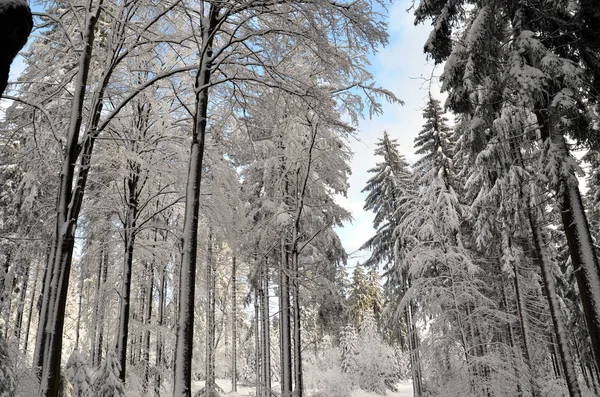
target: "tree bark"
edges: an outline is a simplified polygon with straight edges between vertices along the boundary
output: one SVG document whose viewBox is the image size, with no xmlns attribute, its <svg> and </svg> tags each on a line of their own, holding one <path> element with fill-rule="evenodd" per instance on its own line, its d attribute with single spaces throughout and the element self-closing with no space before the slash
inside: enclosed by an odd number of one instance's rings
<svg viewBox="0 0 600 397">
<path fill-rule="evenodd" d="M 580 397 L 581 395 L 574 364 L 565 331 L 564 321 L 560 309 L 551 268 L 552 265 L 549 258 L 546 247 L 547 244 L 540 228 L 534 217 L 535 216 L 530 209 L 529 216 L 529 220 L 532 232 L 536 254 L 541 270 L 544 287 L 548 300 L 550 312 L 553 321 L 554 331 L 556 337 L 565 378 L 570 397 Z"/>
<path fill-rule="evenodd" d="M 24 273 L 18 300 L 16 316 L 15 317 L 15 327 L 14 334 L 17 341 L 17 345 L 19 346 L 22 329 L 24 312 L 26 295 L 28 287 L 28 283 L 30 275 L 29 274 L 31 267 L 31 262 L 28 262 Z"/>
<path fill-rule="evenodd" d="M 143 361 L 144 365 L 144 372 L 142 385 L 144 394 L 147 395 L 150 375 L 150 348 L 151 334 L 150 329 L 152 313 L 153 299 L 154 275 L 154 265 L 152 261 L 148 265 L 147 273 L 148 275 L 146 297 L 146 307 L 144 319 L 145 330 L 144 331 Z"/>
<path fill-rule="evenodd" d="M 291 331 L 290 302 L 290 286 L 288 273 L 289 271 L 289 255 L 288 246 L 285 240 L 285 233 L 283 233 L 281 239 L 281 259 L 279 269 L 279 296 L 280 318 L 280 330 L 281 362 L 280 366 L 281 370 L 281 397 L 292 397 L 292 354 Z"/>
<path fill-rule="evenodd" d="M 215 319 L 215 298 L 216 274 L 214 266 L 213 243 L 212 231 L 209 231 L 207 254 L 207 306 L 206 321 L 207 325 L 206 336 L 206 381 L 205 386 L 206 396 L 212 396 L 216 391 L 215 368 L 215 330 L 216 326 Z"/>
<path fill-rule="evenodd" d="M 557 188 L 557 193 L 563 226 L 576 278 L 588 331 L 592 344 L 592 350 L 597 366 L 600 367 L 600 266 L 594 249 L 588 221 L 586 216 L 574 170 L 570 170 L 568 174 L 563 173 L 562 168 Z M 571 156 L 564 135 L 552 125 L 553 121 L 549 116 L 549 110 L 539 110 L 535 112 L 540 130 L 542 139 L 549 139 L 557 152 L 556 155 L 563 161 L 567 161 Z"/>
<path fill-rule="evenodd" d="M 76 81 L 70 121 L 60 183 L 55 232 L 54 233 L 53 246 L 47 267 L 44 283 L 47 287 L 43 296 L 38 329 L 34 367 L 41 368 L 41 381 L 38 396 L 43 397 L 58 397 L 60 385 L 60 373 L 64 319 L 69 280 L 75 236 L 75 231 L 83 193 L 80 185 L 77 193 L 73 192 L 74 175 L 79 153 L 79 134 L 82 122 L 83 106 L 94 40 L 94 34 L 101 7 L 102 0 L 94 7 L 95 0 L 89 0 L 86 15 L 87 21 L 83 32 L 85 48 L 81 53 Z"/>
<path fill-rule="evenodd" d="M 210 6 L 208 18 L 208 26 L 202 26 L 202 46 L 195 86 L 196 96 L 196 109 L 192 134 L 192 139 L 186 191 L 183 236 L 183 249 L 179 280 L 179 294 L 176 339 L 174 386 L 174 397 L 191 397 L 191 366 L 193 347 L 193 336 L 197 248 L 199 199 L 207 120 L 207 114 L 209 98 L 209 84 L 211 79 L 213 34 L 218 24 L 219 6 Z"/>
<path fill-rule="evenodd" d="M 40 261 L 36 265 L 34 276 L 32 292 L 31 293 L 31 299 L 29 303 L 28 316 L 24 341 L 23 351 L 26 352 L 28 351 L 28 343 L 29 339 L 31 322 L 33 314 L 33 308 L 36 295 L 37 285 L 38 284 Z"/>
<path fill-rule="evenodd" d="M 138 185 L 140 170 L 140 166 L 132 160 L 128 160 L 128 170 L 129 174 L 126 180 L 127 189 L 125 222 L 123 226 L 124 248 L 124 257 L 122 278 L 123 282 L 122 287 L 120 305 L 119 324 L 117 340 L 117 359 L 120 366 L 119 377 L 123 383 L 125 383 L 127 359 L 127 344 L 129 336 L 129 323 L 131 295 L 131 289 L 134 249 L 137 230 L 136 229 L 136 224 L 138 213 L 138 203 L 139 197 Z"/>
<path fill-rule="evenodd" d="M 233 256 L 232 261 L 232 353 L 231 372 L 232 392 L 237 392 L 237 283 L 236 285 L 237 279 L 237 265 L 236 258 L 237 257 Z"/>
<path fill-rule="evenodd" d="M 262 371 L 263 376 L 264 394 L 266 397 L 270 397 L 272 393 L 271 366 L 270 344 L 269 297 L 269 276 L 267 257 L 261 267 L 262 267 L 260 279 L 261 278 L 260 300 L 262 327 L 262 359 L 263 366 Z"/>
</svg>

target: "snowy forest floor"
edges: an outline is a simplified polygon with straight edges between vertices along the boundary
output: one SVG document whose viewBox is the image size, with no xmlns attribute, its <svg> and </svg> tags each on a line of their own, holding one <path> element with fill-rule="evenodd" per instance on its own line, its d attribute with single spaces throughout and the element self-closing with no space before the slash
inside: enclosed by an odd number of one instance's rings
<svg viewBox="0 0 600 397">
<path fill-rule="evenodd" d="M 238 385 L 238 392 L 231 392 L 231 381 L 228 379 L 217 379 L 217 384 L 221 389 L 225 391 L 224 396 L 246 397 L 251 396 L 255 396 L 255 388 L 251 386 Z M 387 391 L 386 397 L 413 397 L 412 382 L 401 382 L 398 386 L 398 392 Z M 379 397 L 380 395 L 368 392 L 358 389 L 351 392 L 351 397 Z M 199 381 L 193 383 L 193 395 L 204 386 L 204 381 Z M 273 386 L 276 391 L 278 387 L 278 384 L 274 384 Z"/>
</svg>

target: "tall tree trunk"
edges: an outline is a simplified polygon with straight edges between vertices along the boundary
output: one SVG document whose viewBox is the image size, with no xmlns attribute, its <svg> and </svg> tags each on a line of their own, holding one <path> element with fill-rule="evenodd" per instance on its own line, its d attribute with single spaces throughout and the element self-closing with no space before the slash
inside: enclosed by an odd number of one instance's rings
<svg viewBox="0 0 600 397">
<path fill-rule="evenodd" d="M 80 281 L 78 293 L 77 317 L 76 322 L 74 350 L 79 350 L 80 330 L 81 322 L 82 302 L 83 298 L 84 282 L 83 272 L 80 267 L 80 277 L 79 281 Z"/>
<path fill-rule="evenodd" d="M 166 289 L 166 272 L 163 264 L 160 274 L 160 283 L 158 292 L 159 294 L 158 301 L 157 326 L 156 347 L 156 374 L 154 391 L 155 389 L 155 396 L 160 397 L 161 395 L 161 386 L 162 380 L 160 371 L 163 363 L 163 345 L 162 328 L 164 324 L 165 293 Z"/>
<path fill-rule="evenodd" d="M 517 348 L 519 353 L 519 359 L 523 353 L 523 349 L 519 348 L 515 337 L 515 333 L 511 322 L 507 322 L 506 326 L 508 338 L 509 345 L 511 348 L 511 352 L 510 354 L 512 359 L 514 370 L 516 382 L 516 391 L 518 397 L 523 397 L 523 391 L 521 385 L 521 377 L 520 370 L 518 365 L 518 361 L 516 360 Z M 502 279 L 502 296 L 504 309 L 506 313 L 510 313 L 509 302 L 507 297 L 506 284 Z"/>
<path fill-rule="evenodd" d="M 569 170 L 568 174 L 562 171 L 565 167 L 561 167 L 557 189 L 557 194 L 563 226 L 576 278 L 588 330 L 592 345 L 592 349 L 597 366 L 600 367 L 600 266 L 594 249 L 588 221 L 586 216 L 581 197 L 577 178 L 573 169 Z M 564 162 L 568 162 L 571 157 L 565 138 L 554 124 L 554 120 L 550 116 L 550 109 L 541 111 L 535 111 L 542 138 L 549 139 L 555 151 L 554 155 Z"/>
<path fill-rule="evenodd" d="M 174 384 L 174 397 L 191 397 L 191 367 L 193 347 L 193 337 L 197 248 L 199 201 L 203 160 L 207 122 L 207 116 L 209 97 L 209 85 L 211 77 L 213 33 L 218 24 L 219 7 L 211 4 L 206 25 L 202 23 L 202 32 L 200 60 L 195 84 L 196 104 L 186 191 L 183 236 L 183 249 L 179 280 L 178 312 L 177 319 Z"/>
<path fill-rule="evenodd" d="M 215 320 L 215 298 L 216 274 L 214 264 L 212 230 L 210 230 L 208 238 L 207 257 L 207 306 L 206 321 L 207 325 L 206 336 L 206 383 L 205 388 L 206 392 L 206 396 L 212 396 L 216 390 L 215 371 L 215 329 L 216 325 Z"/>
<path fill-rule="evenodd" d="M 149 262 L 147 270 L 148 280 L 147 280 L 146 303 L 146 307 L 144 319 L 144 339 L 143 354 L 144 372 L 142 385 L 144 394 L 147 395 L 150 375 L 150 348 L 151 336 L 150 329 L 152 313 L 154 278 L 154 262 Z"/>
<path fill-rule="evenodd" d="M 31 322 L 33 314 L 33 308 L 35 300 L 36 294 L 39 275 L 40 262 L 37 262 L 34 275 L 33 286 L 31 294 L 31 299 L 29 303 L 28 316 L 24 341 L 23 350 L 26 354 L 28 350 L 28 343 L 29 339 Z"/>
<path fill-rule="evenodd" d="M 285 233 L 283 233 L 281 239 L 281 259 L 279 269 L 279 297 L 280 319 L 280 342 L 281 352 L 280 356 L 281 382 L 281 397 L 292 397 L 292 354 L 291 331 L 290 300 L 290 286 L 288 273 L 289 271 L 289 255 L 288 246 L 285 240 Z"/>
<path fill-rule="evenodd" d="M 17 341 L 17 345 L 20 345 L 20 340 L 22 329 L 25 303 L 26 295 L 28 287 L 29 275 L 31 267 L 31 262 L 28 262 L 24 273 L 18 299 L 17 310 L 15 318 L 15 325 L 14 334 Z"/>
<path fill-rule="evenodd" d="M 123 280 L 120 303 L 119 325 L 117 339 L 117 359 L 120 365 L 119 378 L 125 383 L 127 359 L 127 344 L 129 336 L 129 323 L 131 296 L 131 288 L 134 248 L 136 235 L 136 222 L 138 214 L 138 195 L 139 165 L 132 161 L 128 161 L 129 174 L 126 181 L 128 193 L 126 200 L 127 204 L 123 234 L 124 238 L 124 257 L 122 279 Z"/>
<path fill-rule="evenodd" d="M 108 277 L 108 272 L 109 252 L 106 240 L 102 239 L 101 262 L 101 281 L 99 291 L 99 296 L 98 311 L 96 319 L 96 324 L 95 353 L 94 355 L 96 367 L 100 366 L 102 359 L 102 353 L 104 342 L 104 320 L 106 309 L 106 285 Z"/>
<path fill-rule="evenodd" d="M 264 397 L 263 393 L 263 389 L 262 365 L 263 355 L 262 343 L 262 339 L 260 329 L 260 316 L 259 301 L 260 299 L 259 288 L 255 288 L 254 295 L 254 322 L 255 344 L 255 359 L 256 391 L 256 396 L 260 397 Z"/>
<path fill-rule="evenodd" d="M 521 281 L 518 263 L 515 261 L 513 269 L 514 271 L 514 284 L 519 322 L 522 339 L 522 351 L 527 365 L 530 370 L 531 376 L 529 380 L 531 384 L 533 397 L 539 397 L 541 392 L 538 385 L 534 367 L 531 362 L 531 357 L 532 357 L 530 349 L 531 344 L 529 322 L 527 319 L 527 315 L 525 303 L 521 289 Z"/>
<path fill-rule="evenodd" d="M 82 122 L 83 106 L 90 66 L 96 24 L 101 8 L 102 0 L 94 6 L 95 0 L 89 0 L 86 12 L 87 21 L 83 32 L 85 49 L 81 52 L 73 97 L 70 121 L 61 175 L 57 210 L 56 225 L 53 240 L 53 246 L 47 267 L 44 282 L 46 286 L 39 320 L 34 367 L 41 368 L 41 381 L 38 396 L 43 397 L 57 397 L 59 392 L 61 367 L 62 339 L 66 303 L 74 243 L 76 225 L 79 213 L 83 191 L 82 185 L 75 193 L 73 189 L 75 170 L 80 151 L 79 144 L 79 135 Z"/>
<path fill-rule="evenodd" d="M 232 356 L 231 369 L 232 392 L 237 392 L 237 283 L 237 266 L 236 257 L 233 255 L 232 262 L 232 329 Z"/>
<path fill-rule="evenodd" d="M 422 385 L 422 378 L 419 349 L 419 341 L 416 328 L 412 314 L 412 304 L 408 304 L 405 312 L 408 331 L 409 351 L 410 355 L 411 371 L 413 382 L 413 393 L 415 397 L 421 397 L 423 392 Z"/>
<path fill-rule="evenodd" d="M 269 275 L 267 258 L 266 257 L 262 267 L 261 278 L 260 303 L 262 312 L 262 345 L 263 351 L 262 355 L 263 359 L 263 369 L 262 369 L 264 389 L 264 395 L 268 397 L 272 396 L 271 365 L 271 360 L 270 347 L 271 349 L 270 338 L 269 289 Z"/>
<path fill-rule="evenodd" d="M 549 258 L 546 247 L 547 243 L 531 209 L 529 213 L 529 220 L 532 232 L 536 254 L 540 265 L 544 287 L 548 300 L 550 312 L 554 327 L 554 332 L 556 337 L 568 390 L 571 397 L 580 397 L 581 395 L 573 360 L 565 330 L 564 321 L 560 310 L 551 267 L 552 265 Z"/>
<path fill-rule="evenodd" d="M 298 397 L 303 397 L 302 347 L 301 344 L 301 319 L 299 295 L 299 279 L 298 258 L 298 254 L 297 250 L 293 250 L 292 255 L 292 269 L 293 279 L 292 284 L 293 300 L 294 350 L 294 365 L 295 395 Z"/>
</svg>

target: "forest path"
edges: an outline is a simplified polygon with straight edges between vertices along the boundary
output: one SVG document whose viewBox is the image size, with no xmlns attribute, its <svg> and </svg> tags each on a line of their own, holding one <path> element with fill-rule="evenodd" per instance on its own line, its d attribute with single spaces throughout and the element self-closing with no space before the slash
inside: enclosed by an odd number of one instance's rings
<svg viewBox="0 0 600 397">
<path fill-rule="evenodd" d="M 238 397 L 251 397 L 256 396 L 254 386 L 248 386 L 238 385 L 238 392 L 231 392 L 231 380 L 227 379 L 217 379 L 217 384 L 224 392 L 221 396 Z M 394 392 L 390 391 L 387 392 L 386 397 L 413 397 L 413 393 L 412 382 L 401 382 L 398 386 L 398 391 Z M 351 393 L 351 397 L 381 397 L 381 395 L 360 390 L 355 390 Z M 193 387 L 194 393 L 205 385 L 203 381 L 198 382 L 194 382 Z M 274 383 L 273 385 L 274 389 L 278 390 L 278 384 Z"/>
</svg>

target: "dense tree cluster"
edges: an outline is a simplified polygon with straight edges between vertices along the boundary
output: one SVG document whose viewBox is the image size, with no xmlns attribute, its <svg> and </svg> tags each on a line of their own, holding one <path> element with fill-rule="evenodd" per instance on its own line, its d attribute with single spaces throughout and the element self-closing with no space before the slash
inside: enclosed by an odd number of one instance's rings
<svg viewBox="0 0 600 397">
<path fill-rule="evenodd" d="M 386 265 L 384 321 L 388 334 L 408 342 L 415 395 L 503 396 L 508 395 L 598 395 L 600 384 L 599 322 L 600 276 L 595 239 L 598 234 L 597 209 L 598 79 L 600 48 L 593 32 L 599 25 L 600 8 L 595 2 L 517 1 L 421 1 L 414 10 L 417 23 L 431 20 L 432 31 L 423 49 L 438 64 L 443 64 L 442 89 L 448 93 L 444 109 L 452 113 L 454 122 L 450 123 L 439 102 L 431 96 L 423 112 L 424 126 L 414 143 L 420 158 L 409 168 L 398 152 L 397 144 L 385 133 L 376 153 L 384 158 L 366 187 L 370 194 L 365 208 L 375 211 L 377 233 L 366 245 L 372 248 L 371 262 Z M 578 178 L 587 174 L 588 197 L 581 196 Z M 584 172 L 574 152 L 584 152 L 589 172 Z M 401 332 L 394 324 L 402 323 Z"/>
<path fill-rule="evenodd" d="M 368 55 L 388 40 L 380 2 L 360 1 L 243 1 L 61 0 L 40 2 L 35 14 L 35 34 L 24 55 L 25 69 L 4 97 L 12 102 L 2 122 L 0 184 L 0 372 L 6 376 L 0 393 L 56 397 L 65 392 L 80 396 L 114 396 L 132 393 L 191 396 L 193 381 L 206 381 L 201 393 L 210 397 L 219 393 L 215 378 L 231 377 L 234 391 L 239 379 L 255 383 L 258 396 L 272 396 L 274 381 L 281 383 L 281 396 L 304 395 L 303 350 L 327 336 L 338 340 L 340 326 L 350 321 L 347 284 L 340 275 L 347 256 L 334 229 L 352 217 L 334 199 L 347 191 L 350 154 L 348 143 L 360 118 L 381 112 L 380 99 L 397 102 L 393 94 L 376 86 L 366 68 Z M 351 294 L 356 310 L 363 310 L 362 291 Z M 378 312 L 382 302 L 367 302 Z"/>
</svg>

